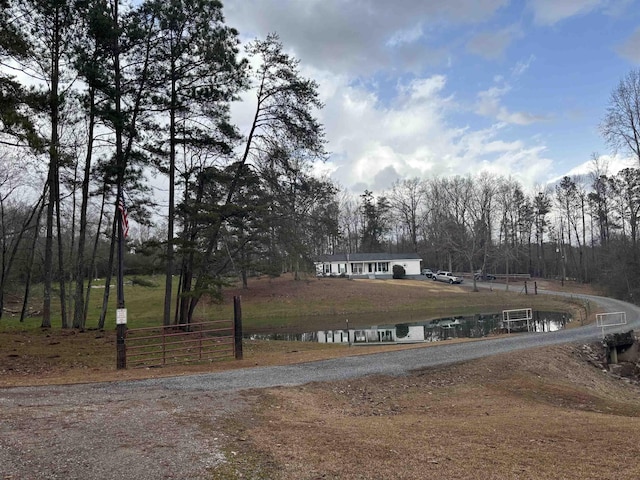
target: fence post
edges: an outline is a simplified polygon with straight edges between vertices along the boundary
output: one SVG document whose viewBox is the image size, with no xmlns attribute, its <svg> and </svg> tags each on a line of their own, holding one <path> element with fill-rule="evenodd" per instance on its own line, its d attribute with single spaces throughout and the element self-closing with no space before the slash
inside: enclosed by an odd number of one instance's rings
<svg viewBox="0 0 640 480">
<path fill-rule="evenodd" d="M 235 357 L 238 361 L 243 359 L 242 341 L 242 323 L 241 300 L 241 296 L 234 296 L 234 349 Z"/>
<path fill-rule="evenodd" d="M 169 326 L 167 325 L 163 325 L 162 328 L 162 366 L 166 365 L 166 331 Z"/>
<path fill-rule="evenodd" d="M 119 323 L 116 328 L 117 340 L 117 369 L 126 369 L 126 342 L 125 344 L 127 325 Z"/>
</svg>

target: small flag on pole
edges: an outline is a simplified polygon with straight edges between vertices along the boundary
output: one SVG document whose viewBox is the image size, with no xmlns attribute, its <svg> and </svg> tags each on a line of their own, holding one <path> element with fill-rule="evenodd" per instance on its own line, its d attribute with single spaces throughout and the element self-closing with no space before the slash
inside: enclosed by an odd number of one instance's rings
<svg viewBox="0 0 640 480">
<path fill-rule="evenodd" d="M 125 203 L 124 198 L 124 193 L 121 194 L 118 200 L 118 208 L 120 212 L 120 219 L 121 221 L 123 238 L 126 239 L 128 236 L 129 227 L 128 223 L 127 212 Z"/>
</svg>

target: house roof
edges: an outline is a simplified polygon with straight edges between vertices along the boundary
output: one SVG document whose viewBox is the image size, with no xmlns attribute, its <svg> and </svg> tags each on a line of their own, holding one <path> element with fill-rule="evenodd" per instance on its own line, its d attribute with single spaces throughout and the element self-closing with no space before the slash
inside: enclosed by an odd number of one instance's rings
<svg viewBox="0 0 640 480">
<path fill-rule="evenodd" d="M 416 253 L 351 253 L 347 254 L 343 253 L 342 254 L 324 255 L 319 256 L 317 260 L 320 262 L 355 262 L 378 261 L 421 260 L 421 257 Z"/>
</svg>

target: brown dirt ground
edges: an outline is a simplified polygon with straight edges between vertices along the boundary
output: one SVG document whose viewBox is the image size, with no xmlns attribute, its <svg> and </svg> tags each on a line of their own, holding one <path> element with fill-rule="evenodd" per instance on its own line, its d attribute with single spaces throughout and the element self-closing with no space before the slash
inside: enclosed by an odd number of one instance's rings
<svg viewBox="0 0 640 480">
<path fill-rule="evenodd" d="M 226 427 L 231 439 L 228 445 L 228 462 L 213 471 L 213 478 L 334 479 L 405 479 L 428 478 L 466 479 L 589 479 L 640 478 L 640 387 L 605 373 L 593 363 L 594 351 L 590 346 L 560 346 L 501 355 L 456 365 L 426 369 L 405 377 L 372 377 L 332 383 L 318 383 L 292 388 L 276 388 L 260 391 L 255 407 L 228 421 Z"/>
</svg>

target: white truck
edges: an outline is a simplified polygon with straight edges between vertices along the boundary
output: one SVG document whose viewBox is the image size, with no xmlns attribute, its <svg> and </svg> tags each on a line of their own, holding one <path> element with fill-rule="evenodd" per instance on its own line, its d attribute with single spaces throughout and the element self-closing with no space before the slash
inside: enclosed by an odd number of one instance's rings
<svg viewBox="0 0 640 480">
<path fill-rule="evenodd" d="M 455 276 L 452 272 L 446 271 L 439 271 L 434 275 L 433 279 L 442 282 L 446 282 L 450 284 L 459 284 L 463 282 L 463 277 L 459 276 Z"/>
</svg>

